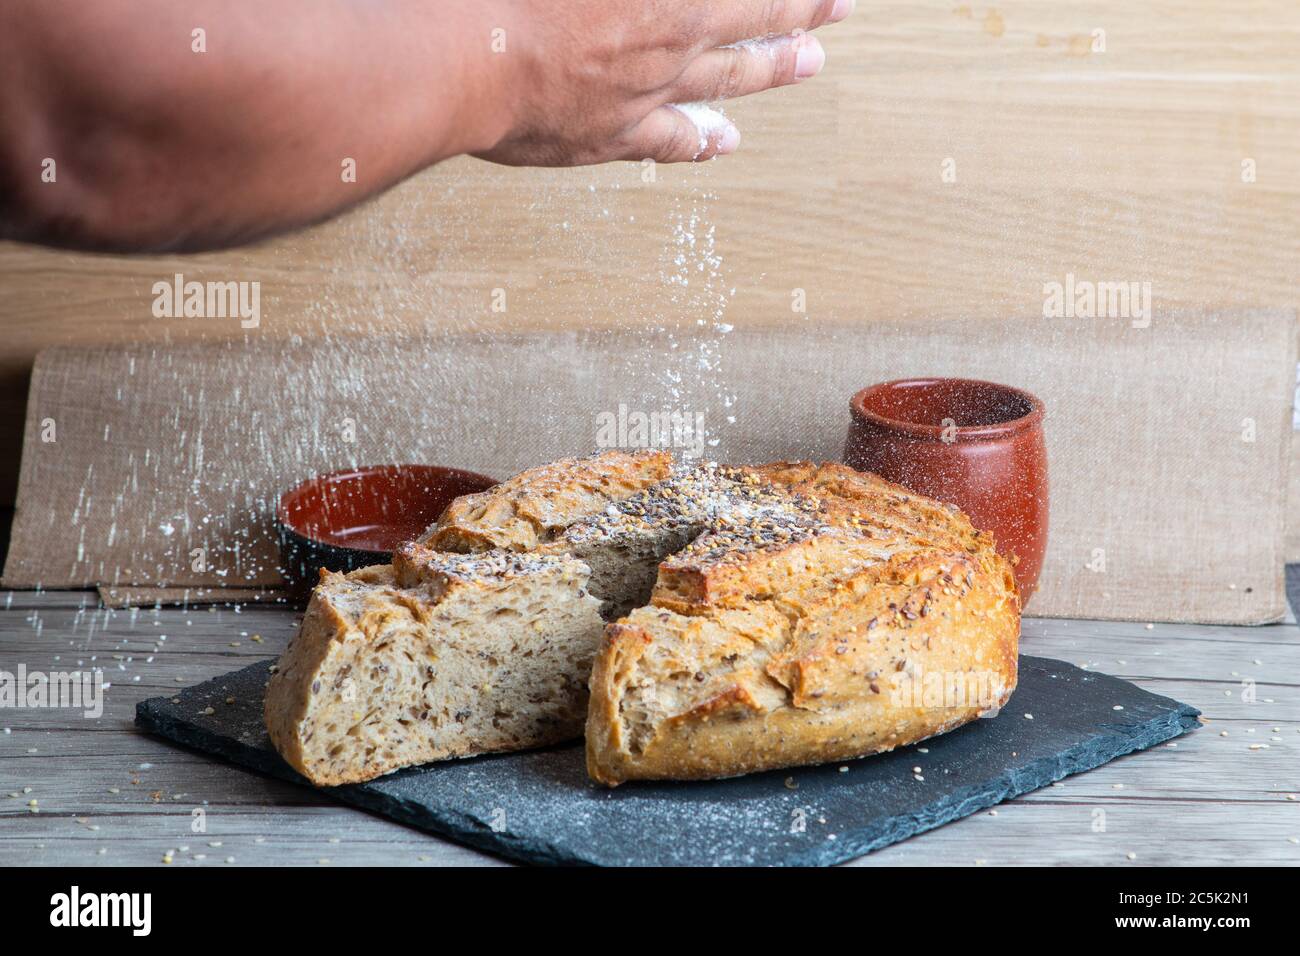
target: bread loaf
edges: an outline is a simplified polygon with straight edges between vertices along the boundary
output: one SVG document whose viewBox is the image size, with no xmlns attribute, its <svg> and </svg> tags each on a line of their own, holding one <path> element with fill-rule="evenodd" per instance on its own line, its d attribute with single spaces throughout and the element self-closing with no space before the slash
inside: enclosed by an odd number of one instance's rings
<svg viewBox="0 0 1300 956">
<path fill-rule="evenodd" d="M 631 779 L 697 779 L 848 758 L 896 748 L 951 729 L 1002 707 L 1016 684 L 1020 605 L 1010 567 L 960 513 L 876 478 L 838 465 L 779 463 L 748 470 L 752 476 L 811 504 L 811 524 L 786 535 L 750 525 L 707 532 L 664 562 L 648 604 L 608 627 L 594 664 L 586 735 L 589 773 L 610 786 Z"/>
<path fill-rule="evenodd" d="M 532 469 L 487 492 L 457 500 L 423 539 L 398 551 L 392 566 L 323 577 L 301 628 L 268 689 L 267 720 L 273 742 L 290 763 L 318 784 L 361 780 L 421 761 L 559 742 L 585 731 L 589 774 L 608 786 L 635 779 L 697 779 L 866 755 L 941 733 L 1000 707 L 1015 687 L 1020 604 L 1009 566 L 958 511 L 842 465 L 781 462 L 744 469 L 704 464 L 673 467 L 666 453 L 612 453 Z"/>
</svg>

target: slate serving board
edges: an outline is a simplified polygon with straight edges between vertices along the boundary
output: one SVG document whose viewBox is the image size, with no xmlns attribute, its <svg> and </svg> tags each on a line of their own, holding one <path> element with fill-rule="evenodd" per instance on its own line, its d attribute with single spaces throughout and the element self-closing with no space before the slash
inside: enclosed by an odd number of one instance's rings
<svg viewBox="0 0 1300 956">
<path fill-rule="evenodd" d="M 845 763 L 759 774 L 724 781 L 662 784 L 631 783 L 610 791 L 588 781 L 581 744 L 433 764 L 401 771 L 368 783 L 325 789 L 334 798 L 486 851 L 531 863 L 615 865 L 827 865 L 845 861 L 1134 751 L 1148 748 L 1198 727 L 1198 710 L 1125 681 L 1055 660 L 1021 656 L 1019 688 L 998 717 L 976 722 L 917 746 Z M 158 735 L 265 773 L 308 785 L 272 751 L 262 723 L 262 700 L 271 660 L 166 696 L 138 703 L 136 724 Z"/>
</svg>

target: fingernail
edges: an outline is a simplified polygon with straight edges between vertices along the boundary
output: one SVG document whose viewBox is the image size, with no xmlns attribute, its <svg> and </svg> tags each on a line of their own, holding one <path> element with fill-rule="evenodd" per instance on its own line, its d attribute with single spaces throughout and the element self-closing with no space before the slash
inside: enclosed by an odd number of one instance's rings
<svg viewBox="0 0 1300 956">
<path fill-rule="evenodd" d="M 826 58 L 824 49 L 816 38 L 810 34 L 805 34 L 797 39 L 798 45 L 795 68 L 795 78 L 801 80 L 814 76 L 823 68 Z"/>
<path fill-rule="evenodd" d="M 835 0 L 828 22 L 838 22 L 848 17 L 853 11 L 855 7 L 855 0 Z"/>
<path fill-rule="evenodd" d="M 716 151 L 717 154 L 728 154 L 734 152 L 738 147 L 741 138 L 739 130 L 733 125 L 729 125 L 720 135 Z"/>
</svg>

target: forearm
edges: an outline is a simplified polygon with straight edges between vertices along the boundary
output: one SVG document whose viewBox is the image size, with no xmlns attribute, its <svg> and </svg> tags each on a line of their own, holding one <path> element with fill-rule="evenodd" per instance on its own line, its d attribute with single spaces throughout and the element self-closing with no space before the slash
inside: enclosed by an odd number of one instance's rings
<svg viewBox="0 0 1300 956">
<path fill-rule="evenodd" d="M 0 229 L 13 238 L 104 249 L 191 249 L 233 244 L 325 218 L 427 165 L 459 153 L 489 149 L 507 129 L 506 57 L 492 55 L 488 5 L 474 0 L 276 0 L 260 3 L 214 0 L 10 0 L 0 17 L 0 218 Z M 205 31 L 206 53 L 192 50 L 194 29 Z M 41 175 L 53 159 L 54 182 Z"/>
</svg>

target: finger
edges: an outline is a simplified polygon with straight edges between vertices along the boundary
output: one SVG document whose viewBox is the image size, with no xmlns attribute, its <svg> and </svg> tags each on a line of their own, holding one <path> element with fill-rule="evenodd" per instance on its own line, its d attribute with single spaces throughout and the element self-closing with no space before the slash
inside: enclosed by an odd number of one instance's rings
<svg viewBox="0 0 1300 956">
<path fill-rule="evenodd" d="M 854 0 L 740 0 L 723 5 L 714 15 L 712 33 L 718 46 L 746 39 L 793 33 L 797 30 L 811 30 L 824 24 L 837 22 L 847 17 L 854 9 Z"/>
<path fill-rule="evenodd" d="M 811 34 L 801 33 L 794 36 L 774 37 L 762 40 L 751 40 L 706 52 L 692 62 L 670 92 L 670 99 L 677 102 L 711 102 L 738 97 L 797 82 L 816 75 L 825 64 L 825 52 L 819 41 Z"/>
<path fill-rule="evenodd" d="M 634 161 L 648 159 L 669 163 L 699 161 L 734 152 L 740 141 L 739 131 L 723 114 L 701 103 L 666 105 L 655 110 L 633 129 L 619 158 Z"/>
</svg>

